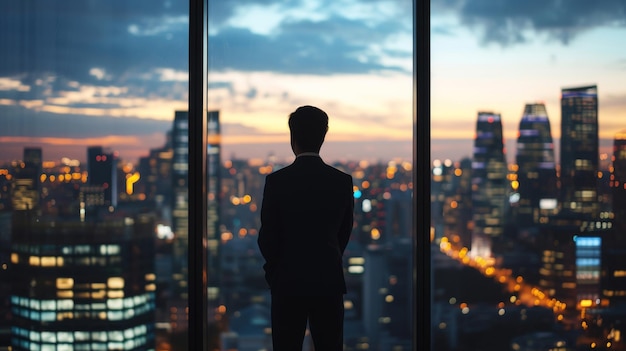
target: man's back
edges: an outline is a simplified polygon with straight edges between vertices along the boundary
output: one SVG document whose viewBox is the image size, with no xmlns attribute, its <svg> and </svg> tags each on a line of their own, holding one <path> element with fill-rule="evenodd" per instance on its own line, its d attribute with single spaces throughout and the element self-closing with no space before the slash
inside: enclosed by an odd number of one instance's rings
<svg viewBox="0 0 626 351">
<path fill-rule="evenodd" d="M 345 285 L 342 268 L 342 256 L 348 241 L 352 225 L 353 202 L 352 187 L 352 180 L 350 176 L 326 164 L 318 156 L 299 156 L 293 164 L 273 173 L 267 177 L 261 216 L 263 224 L 259 234 L 259 245 L 267 261 L 266 269 L 268 281 L 273 294 L 302 296 L 340 294 L 345 293 Z"/>
<path fill-rule="evenodd" d="M 344 315 L 343 296 L 346 292 L 342 263 L 342 256 L 348 242 L 352 227 L 354 202 L 351 176 L 325 164 L 318 155 L 328 129 L 328 115 L 320 109 L 312 106 L 301 106 L 289 116 L 291 147 L 297 158 L 292 164 L 267 176 L 265 186 L 261 211 L 261 227 L 259 231 L 258 244 L 265 261 L 265 276 L 271 290 L 271 303 L 272 337 L 274 351 L 290 351 L 301 350 L 306 328 L 308 324 L 316 350 L 339 351 L 343 350 L 343 325 Z"/>
</svg>

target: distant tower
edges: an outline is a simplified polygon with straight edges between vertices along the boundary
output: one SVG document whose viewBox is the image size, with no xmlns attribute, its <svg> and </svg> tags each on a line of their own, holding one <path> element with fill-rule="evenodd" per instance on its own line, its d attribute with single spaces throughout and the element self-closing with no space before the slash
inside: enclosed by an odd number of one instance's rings
<svg viewBox="0 0 626 351">
<path fill-rule="evenodd" d="M 492 240 L 502 235 L 503 231 L 507 189 L 507 169 L 502 130 L 501 115 L 489 112 L 479 112 L 476 125 L 476 136 L 474 142 L 474 149 L 471 174 L 472 178 L 472 197 L 473 221 L 474 225 L 472 234 L 471 247 L 472 255 L 491 257 Z"/>
<path fill-rule="evenodd" d="M 624 242 L 626 243 L 626 130 L 617 133 L 614 139 L 614 144 L 612 160 L 611 189 L 612 187 L 612 205 L 614 216 L 614 227 L 616 232 L 625 234 Z"/>
<path fill-rule="evenodd" d="M 172 180 L 171 175 L 173 151 L 171 141 L 171 136 L 172 132 L 170 129 L 167 134 L 165 145 L 161 147 L 150 149 L 149 156 L 139 158 L 139 170 L 141 177 L 137 185 L 148 201 L 154 201 L 157 207 L 168 213 L 163 213 L 164 218 L 170 218 L 171 212 L 170 207 L 172 202 L 171 201 Z"/>
<path fill-rule="evenodd" d="M 23 162 L 17 167 L 15 179 L 12 184 L 12 206 L 14 210 L 31 210 L 39 207 L 40 193 L 40 177 L 42 174 L 42 148 L 24 148 L 24 153 Z"/>
<path fill-rule="evenodd" d="M 208 261 L 208 286 L 209 292 L 208 296 L 209 302 L 217 299 L 219 295 L 220 277 L 220 267 L 219 246 L 221 238 L 220 227 L 220 202 L 221 198 L 220 194 L 221 186 L 221 135 L 219 117 L 219 111 L 209 111 L 207 115 L 207 201 L 207 219 Z"/>
<path fill-rule="evenodd" d="M 612 192 L 613 227 L 610 235 L 603 240 L 603 245 L 602 252 L 604 260 L 603 264 L 602 285 L 603 298 L 609 300 L 610 304 L 617 303 L 624 303 L 626 300 L 626 275 L 623 273 L 626 272 L 626 239 L 626 129 L 615 135 L 611 169 L 612 169 L 611 177 L 609 182 Z"/>
<path fill-rule="evenodd" d="M 518 226 L 525 228 L 547 223 L 548 216 L 556 214 L 558 205 L 557 200 L 558 194 L 556 168 L 552 135 L 546 109 L 544 103 L 526 104 L 519 128 L 519 133 L 517 143 L 516 163 L 518 168 L 519 201 L 516 205 L 515 217 Z"/>
<path fill-rule="evenodd" d="M 598 188 L 598 182 L 597 173 L 599 168 L 598 111 L 597 86 L 590 86 L 562 89 L 561 100 L 561 139 L 560 156 L 561 172 L 560 170 L 562 208 L 566 214 L 572 214 L 581 217 L 594 219 L 599 215 Z"/>
<path fill-rule="evenodd" d="M 118 161 L 115 153 L 100 146 L 93 146 L 88 148 L 87 155 L 88 185 L 101 187 L 104 193 L 104 199 L 105 205 L 117 207 L 117 199 L 118 195 L 117 186 L 117 165 Z"/>
<path fill-rule="evenodd" d="M 188 134 L 189 130 L 188 111 L 175 111 L 174 123 L 172 133 L 172 145 L 173 149 L 172 166 L 172 187 L 173 191 L 172 202 L 172 229 L 175 235 L 173 250 L 173 269 L 174 281 L 176 285 L 175 292 L 180 299 L 187 300 L 187 288 L 186 290 L 188 275 L 187 265 L 188 249 L 188 176 L 189 138 Z"/>
</svg>

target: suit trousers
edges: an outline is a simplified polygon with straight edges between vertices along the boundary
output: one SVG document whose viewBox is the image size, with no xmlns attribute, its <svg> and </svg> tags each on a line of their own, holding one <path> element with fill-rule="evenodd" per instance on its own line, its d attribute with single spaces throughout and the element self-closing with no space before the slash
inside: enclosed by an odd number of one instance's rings
<svg viewBox="0 0 626 351">
<path fill-rule="evenodd" d="M 316 351 L 343 351 L 343 329 L 344 315 L 343 294 L 327 296 L 293 296 L 271 295 L 271 316 L 273 351 L 301 351 L 308 321 L 310 331 Z"/>
</svg>

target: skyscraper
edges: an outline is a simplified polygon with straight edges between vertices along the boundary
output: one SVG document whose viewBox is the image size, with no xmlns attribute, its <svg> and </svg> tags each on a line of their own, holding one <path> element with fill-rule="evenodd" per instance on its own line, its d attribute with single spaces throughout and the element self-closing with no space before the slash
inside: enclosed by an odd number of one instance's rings
<svg viewBox="0 0 626 351">
<path fill-rule="evenodd" d="M 472 206 L 471 174 L 472 160 L 469 158 L 464 158 L 455 164 L 454 175 L 452 179 L 452 192 L 448 197 L 447 204 L 443 207 L 444 235 L 451 239 L 452 242 L 459 242 L 461 246 L 471 247 L 472 227 L 468 224 L 472 222 L 473 211 Z"/>
<path fill-rule="evenodd" d="M 610 183 L 612 190 L 612 205 L 614 216 L 614 227 L 617 232 L 622 233 L 626 233 L 626 129 L 615 135 L 612 160 L 612 171 Z M 626 237 L 623 239 L 626 244 Z"/>
<path fill-rule="evenodd" d="M 558 194 L 556 168 L 553 142 L 550 125 L 546 109 L 543 103 L 526 104 L 519 126 L 517 145 L 516 163 L 518 168 L 517 176 L 519 200 L 515 205 L 515 218 L 518 225 L 523 228 L 533 227 L 540 224 L 545 224 L 549 221 L 549 217 L 556 214 L 558 210 Z"/>
<path fill-rule="evenodd" d="M 171 175 L 173 151 L 172 144 L 172 130 L 167 133 L 166 143 L 162 147 L 151 149 L 148 156 L 140 158 L 139 163 L 139 170 L 141 177 L 137 185 L 141 191 L 145 194 L 146 200 L 153 201 L 158 208 L 163 208 L 167 209 L 167 213 L 163 213 L 164 217 L 170 218 L 171 212 L 170 207 L 172 204 L 172 182 Z"/>
<path fill-rule="evenodd" d="M 604 271 L 602 275 L 602 287 L 603 299 L 609 300 L 611 305 L 614 303 L 624 303 L 626 300 L 626 260 L 623 259 L 626 257 L 626 130 L 615 134 L 612 161 L 611 174 L 609 182 L 612 192 L 613 227 L 608 236 L 603 241 L 603 247 L 602 251 L 603 259 L 602 265 Z"/>
<path fill-rule="evenodd" d="M 187 268 L 188 246 L 188 200 L 189 196 L 188 192 L 189 144 L 189 132 L 188 111 L 176 111 L 173 124 L 172 137 L 173 154 L 172 163 L 172 229 L 175 236 L 173 248 L 173 263 L 174 293 L 183 300 L 187 300 Z"/>
<path fill-rule="evenodd" d="M 118 191 L 117 190 L 117 165 L 118 161 L 115 153 L 100 146 L 93 146 L 88 148 L 87 155 L 88 185 L 101 187 L 104 194 L 104 199 L 105 205 L 113 206 L 117 206 Z"/>
<path fill-rule="evenodd" d="M 492 239 L 501 236 L 503 232 L 507 190 L 507 169 L 502 130 L 502 123 L 500 114 L 489 112 L 478 112 L 472 164 L 472 192 L 473 226 L 471 249 L 473 255 L 491 257 Z"/>
<path fill-rule="evenodd" d="M 221 135 L 219 119 L 219 111 L 209 111 L 207 115 L 207 201 L 207 244 L 209 252 L 207 257 L 208 263 L 208 272 L 209 276 L 208 285 L 209 292 L 208 296 L 209 302 L 218 298 L 220 282 L 219 276 L 220 268 L 219 246 L 220 240 L 220 204 L 221 198 L 220 194 L 221 190 Z"/>
<path fill-rule="evenodd" d="M 561 121 L 560 174 L 562 211 L 580 217 L 595 219 L 599 213 L 598 190 L 597 179 L 599 153 L 598 128 L 598 109 L 597 86 L 587 86 L 562 89 L 561 100 Z"/>
<path fill-rule="evenodd" d="M 22 163 L 16 169 L 16 175 L 15 179 L 12 183 L 11 195 L 12 203 L 13 210 L 31 210 L 39 207 L 40 193 L 40 177 L 42 173 L 42 148 L 24 148 L 24 155 Z"/>
</svg>

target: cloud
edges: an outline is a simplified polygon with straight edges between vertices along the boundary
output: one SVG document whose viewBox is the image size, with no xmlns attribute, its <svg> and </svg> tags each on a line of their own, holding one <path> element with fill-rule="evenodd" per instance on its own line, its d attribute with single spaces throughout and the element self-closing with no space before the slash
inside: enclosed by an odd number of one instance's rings
<svg viewBox="0 0 626 351">
<path fill-rule="evenodd" d="M 374 52 L 370 49 L 371 42 L 358 40 L 364 36 L 357 34 L 363 32 L 355 29 L 355 37 L 351 40 L 344 36 L 326 36 L 327 31 L 332 27 L 336 31 L 342 31 L 341 26 L 332 26 L 328 23 L 301 22 L 285 26 L 283 33 L 273 36 L 256 34 L 247 29 L 233 28 L 226 29 L 209 38 L 209 68 L 218 71 L 238 70 L 245 71 L 267 71 L 294 74 L 306 74 L 325 75 L 347 73 L 355 74 L 360 73 L 369 73 L 375 71 L 403 71 L 402 67 L 395 65 L 387 65 L 382 62 L 382 54 Z M 393 51 L 393 55 L 398 55 L 398 51 Z M 410 54 L 405 56 L 410 61 Z M 250 55 L 254 55 L 254 59 L 250 59 Z"/>
<path fill-rule="evenodd" d="M 0 54 L 0 137 L 57 138 L 79 139 L 118 136 L 149 138 L 153 135 L 164 135 L 170 128 L 174 110 L 186 108 L 188 95 L 188 5 L 185 1 L 157 0 L 132 0 L 87 1 L 81 0 L 49 1 L 0 1 L 0 33 L 11 33 L 3 36 Z M 321 97 L 333 88 L 325 82 L 312 91 L 309 82 L 314 78 L 376 76 L 391 74 L 409 77 L 412 66 L 412 32 L 411 1 L 359 0 L 238 0 L 234 1 L 210 1 L 209 68 L 218 81 L 210 81 L 211 95 L 225 101 L 224 107 L 241 106 L 237 114 L 231 114 L 232 121 L 250 113 L 253 106 L 264 111 L 265 115 L 282 114 L 285 105 L 294 106 L 304 95 L 289 84 L 306 90 L 306 100 L 314 93 L 319 102 L 329 100 Z M 270 140 L 277 136 L 256 118 L 244 121 L 251 124 L 223 123 L 223 131 L 230 136 L 247 140 L 255 134 Z M 270 26 L 257 26 L 239 20 L 255 7 L 259 13 L 277 14 Z M 245 77 L 260 72 L 282 74 L 290 83 L 282 85 L 272 81 L 250 82 Z M 371 112 L 361 116 L 371 125 L 385 124 L 378 114 Z M 244 75 L 244 80 L 236 81 L 228 76 L 232 73 Z M 303 87 L 304 78 L 309 86 Z"/>
<path fill-rule="evenodd" d="M 151 101 L 185 102 L 187 98 L 188 8 L 186 2 L 154 1 L 150 0 L 91 2 L 79 0 L 68 0 L 62 2 L 36 1 L 0 2 L 0 32 L 12 34 L 4 36 L 0 56 L 0 99 L 38 110 L 80 114 L 147 117 L 138 110 Z M 394 14 L 402 13 L 410 1 L 393 2 L 344 0 L 339 3 L 313 0 L 307 1 L 240 0 L 210 2 L 210 27 L 216 29 L 209 39 L 209 67 L 213 72 L 238 71 L 250 72 L 257 71 L 322 75 L 367 73 L 385 71 L 398 71 L 407 73 L 411 66 L 411 45 L 403 45 L 410 36 L 410 15 L 400 21 Z M 281 16 L 270 33 L 259 34 L 236 20 L 252 6 L 278 12 Z M 211 82 L 210 89 L 225 89 L 233 95 L 231 82 Z M 248 99 L 258 97 L 256 89 L 247 90 Z"/>
<path fill-rule="evenodd" d="M 505 46 L 528 42 L 532 35 L 538 34 L 545 35 L 548 39 L 557 41 L 565 45 L 569 44 L 580 33 L 599 27 L 626 27 L 626 3 L 622 0 L 605 0 L 599 1 L 577 0 L 538 0 L 516 1 L 484 0 L 434 0 L 433 5 L 434 12 L 452 12 L 458 16 L 462 25 L 478 31 L 484 44 L 494 43 Z"/>
<path fill-rule="evenodd" d="M 187 61 L 188 11 L 181 1 L 171 3 L 145 0 L 135 1 L 122 1 L 90 2 L 78 0 L 70 0 L 61 2 L 39 1 L 2 2 L 0 6 L 0 28 L 2 32 L 12 34 L 3 37 L 3 52 L 0 56 L 0 76 L 12 76 L 27 72 L 36 76 L 42 73 L 49 73 L 72 80 L 97 84 L 100 79 L 89 72 L 95 67 L 103 69 L 117 82 L 124 82 L 128 73 L 160 67 L 168 67 L 180 70 L 186 70 Z"/>
<path fill-rule="evenodd" d="M 618 60 L 617 60 L 615 64 L 617 68 L 622 70 L 626 70 L 626 58 Z"/>
<path fill-rule="evenodd" d="M 412 59 L 412 17 L 406 7 L 411 5 L 411 1 L 316 1 L 257 1 L 225 2 L 231 5 L 215 5 L 221 9 L 209 19 L 209 66 L 211 70 L 222 71 L 234 70 L 249 71 L 268 71 L 280 73 L 325 75 L 347 73 L 352 74 L 385 71 L 406 71 Z M 402 65 L 387 58 L 402 58 L 409 64 Z M 223 20 L 216 18 L 226 14 L 231 17 Z M 255 59 L 250 59 L 252 53 Z"/>
<path fill-rule="evenodd" d="M 127 117 L 123 118 L 111 117 L 94 117 L 77 115 L 30 111 L 18 106 L 0 106 L 0 130 L 0 136 L 17 136 L 63 138 L 79 138 L 100 137 L 110 135 L 150 135 L 156 133 L 161 133 L 165 134 L 167 130 L 171 129 L 173 121 L 173 111 L 172 115 L 172 121 L 167 121 Z"/>
</svg>

